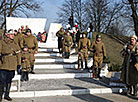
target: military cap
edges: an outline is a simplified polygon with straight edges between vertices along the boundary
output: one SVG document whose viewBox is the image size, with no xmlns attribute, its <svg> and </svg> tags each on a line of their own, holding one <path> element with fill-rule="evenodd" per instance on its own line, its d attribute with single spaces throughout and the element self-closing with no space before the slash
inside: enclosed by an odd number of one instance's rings
<svg viewBox="0 0 138 102">
<path fill-rule="evenodd" d="M 101 35 L 96 35 L 96 39 L 99 38 L 101 38 Z"/>
<path fill-rule="evenodd" d="M 7 34 L 14 34 L 14 30 L 13 29 L 9 29 L 11 30 L 8 30 Z"/>
<path fill-rule="evenodd" d="M 135 35 L 133 35 L 129 38 L 135 38 L 137 41 L 137 36 Z"/>
<path fill-rule="evenodd" d="M 29 32 L 31 33 L 31 29 L 27 29 L 26 32 L 26 33 Z"/>
</svg>

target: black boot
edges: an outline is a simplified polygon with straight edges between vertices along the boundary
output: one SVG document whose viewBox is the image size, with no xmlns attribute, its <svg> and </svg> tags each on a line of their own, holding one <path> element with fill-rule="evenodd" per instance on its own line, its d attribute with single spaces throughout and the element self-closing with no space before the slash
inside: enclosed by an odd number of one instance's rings
<svg viewBox="0 0 138 102">
<path fill-rule="evenodd" d="M 70 56 L 70 52 L 68 52 L 67 56 L 68 60 Z"/>
<path fill-rule="evenodd" d="M 0 102 L 2 102 L 2 98 L 4 91 L 4 85 L 0 85 Z"/>
<path fill-rule="evenodd" d="M 65 58 L 67 58 L 67 52 L 65 52 Z"/>
<path fill-rule="evenodd" d="M 100 78 L 101 68 L 98 68 L 98 78 L 101 79 L 103 78 L 101 76 Z"/>
<path fill-rule="evenodd" d="M 86 60 L 85 63 L 85 69 L 88 69 L 87 62 Z"/>
<path fill-rule="evenodd" d="M 95 76 L 95 78 L 98 78 L 98 73 L 97 69 L 99 68 L 95 68 L 94 70 L 95 74 L 94 72 Z"/>
<path fill-rule="evenodd" d="M 83 69 L 83 61 L 81 61 L 81 69 Z"/>
<path fill-rule="evenodd" d="M 34 65 L 32 65 L 30 73 L 33 74 L 35 74 L 34 69 Z"/>
<path fill-rule="evenodd" d="M 29 80 L 28 73 L 29 72 L 25 72 L 25 81 L 28 81 Z"/>
<path fill-rule="evenodd" d="M 26 80 L 24 79 L 25 77 L 25 73 L 26 72 L 22 71 L 21 76 L 21 80 L 22 82 Z"/>
<path fill-rule="evenodd" d="M 6 88 L 4 98 L 5 99 L 9 101 L 12 101 L 12 98 L 9 97 L 10 90 L 11 86 L 11 83 L 7 83 L 9 84 L 6 84 L 6 87 L 5 90 Z"/>
<path fill-rule="evenodd" d="M 137 96 L 137 85 L 133 85 L 133 92 L 134 90 L 133 95 L 133 96 Z"/>
<path fill-rule="evenodd" d="M 132 94 L 132 86 L 131 85 L 127 85 L 127 93 L 125 94 Z"/>
</svg>

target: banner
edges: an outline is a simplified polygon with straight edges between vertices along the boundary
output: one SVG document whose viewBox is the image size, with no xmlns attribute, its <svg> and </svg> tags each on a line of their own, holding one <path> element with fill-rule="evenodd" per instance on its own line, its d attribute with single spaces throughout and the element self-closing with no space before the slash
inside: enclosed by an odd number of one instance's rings
<svg viewBox="0 0 138 102">
<path fill-rule="evenodd" d="M 44 32 L 46 24 L 46 19 L 44 18 L 24 18 L 10 17 L 6 17 L 6 26 L 7 30 L 12 29 L 16 30 L 14 29 L 18 30 L 20 28 L 21 28 L 22 25 L 24 25 L 24 28 L 27 24 L 32 31 L 32 35 L 33 33 L 38 34 L 38 32 L 42 32 L 40 33 Z"/>
</svg>

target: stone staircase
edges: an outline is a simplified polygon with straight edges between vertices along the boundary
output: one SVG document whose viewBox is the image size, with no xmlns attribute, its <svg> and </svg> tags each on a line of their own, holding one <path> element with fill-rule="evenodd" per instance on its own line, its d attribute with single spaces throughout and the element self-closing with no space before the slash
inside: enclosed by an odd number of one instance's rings
<svg viewBox="0 0 138 102">
<path fill-rule="evenodd" d="M 18 88 L 13 88 L 16 86 L 15 83 L 13 83 L 11 95 L 11 97 L 17 97 L 15 98 L 26 97 L 34 97 L 47 96 L 66 95 L 86 94 L 101 93 L 107 93 L 118 92 L 118 88 L 114 89 L 110 88 L 108 85 L 98 80 L 92 78 L 92 73 L 88 73 L 90 72 L 87 70 L 78 70 L 77 67 L 77 63 L 78 57 L 75 53 L 75 49 L 74 48 L 71 52 L 71 55 L 69 59 L 66 59 L 62 58 L 62 55 L 58 53 L 58 49 L 54 48 L 46 48 L 44 44 L 42 43 L 41 45 L 39 42 L 39 53 L 36 55 L 34 56 L 36 57 L 35 66 L 34 66 L 36 74 L 30 74 L 29 77 L 29 81 L 27 82 L 21 82 L 20 92 L 18 92 L 14 91 Z M 103 69 L 101 73 L 101 76 L 106 76 L 108 72 L 107 68 L 108 68 L 106 64 L 103 64 Z M 89 58 L 88 67 L 90 67 L 91 66 L 93 61 L 92 58 Z M 16 74 L 15 78 L 20 76 Z"/>
</svg>

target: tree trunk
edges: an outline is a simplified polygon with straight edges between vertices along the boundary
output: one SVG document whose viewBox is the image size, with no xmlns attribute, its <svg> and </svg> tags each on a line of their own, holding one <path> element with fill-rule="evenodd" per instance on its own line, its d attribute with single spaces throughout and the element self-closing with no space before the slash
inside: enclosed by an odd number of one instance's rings
<svg viewBox="0 0 138 102">
<path fill-rule="evenodd" d="M 137 37 L 138 35 L 138 16 L 136 10 L 136 6 L 135 8 L 133 0 L 128 0 L 131 5 L 132 14 L 134 25 L 134 30 Z"/>
</svg>

